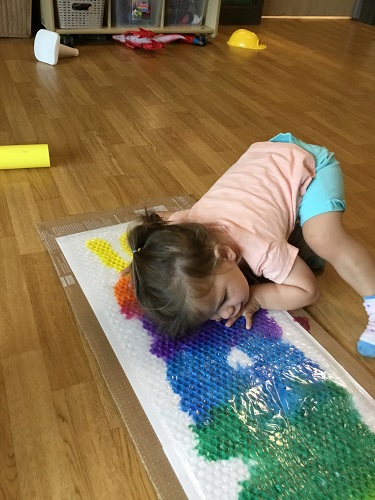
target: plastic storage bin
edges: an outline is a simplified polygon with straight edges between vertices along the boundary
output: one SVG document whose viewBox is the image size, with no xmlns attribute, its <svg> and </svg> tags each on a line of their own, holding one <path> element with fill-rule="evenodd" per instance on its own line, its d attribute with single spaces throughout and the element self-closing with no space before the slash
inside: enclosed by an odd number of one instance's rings
<svg viewBox="0 0 375 500">
<path fill-rule="evenodd" d="M 103 24 L 104 4 L 106 0 L 56 0 L 58 26 L 61 28 L 101 28 Z"/>
<path fill-rule="evenodd" d="M 188 25 L 201 25 L 204 17 L 206 6 L 206 0 L 166 0 L 165 5 L 165 26 L 173 25 L 171 26 Z"/>
<path fill-rule="evenodd" d="M 161 2 L 161 0 L 112 0 L 111 15 L 112 26 L 117 27 L 133 27 L 142 26 L 155 27 L 159 25 Z"/>
</svg>

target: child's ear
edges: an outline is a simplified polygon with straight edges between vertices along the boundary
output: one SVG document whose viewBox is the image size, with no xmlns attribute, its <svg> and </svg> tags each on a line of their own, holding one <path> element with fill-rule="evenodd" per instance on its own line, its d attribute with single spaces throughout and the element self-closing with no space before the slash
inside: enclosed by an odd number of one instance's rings
<svg viewBox="0 0 375 500">
<path fill-rule="evenodd" d="M 237 260 L 237 258 L 236 254 L 233 249 L 229 246 L 224 244 L 219 244 L 215 246 L 214 251 L 216 258 L 221 259 L 225 259 L 232 262 Z"/>
</svg>

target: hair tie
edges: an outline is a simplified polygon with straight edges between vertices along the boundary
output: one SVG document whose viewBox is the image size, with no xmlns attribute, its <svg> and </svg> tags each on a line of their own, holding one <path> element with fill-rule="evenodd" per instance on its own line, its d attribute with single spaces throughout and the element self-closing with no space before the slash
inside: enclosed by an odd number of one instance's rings
<svg viewBox="0 0 375 500">
<path fill-rule="evenodd" d="M 142 248 L 138 248 L 134 250 L 132 250 L 132 253 L 134 254 L 140 251 L 141 249 Z"/>
</svg>

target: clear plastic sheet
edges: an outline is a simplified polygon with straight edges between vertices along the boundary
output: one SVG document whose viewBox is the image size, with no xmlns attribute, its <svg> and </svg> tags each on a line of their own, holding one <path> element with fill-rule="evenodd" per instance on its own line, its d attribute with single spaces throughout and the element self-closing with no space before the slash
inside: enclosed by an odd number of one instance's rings
<svg viewBox="0 0 375 500">
<path fill-rule="evenodd" d="M 154 326 L 138 308 L 127 278 L 119 275 L 118 256 L 125 261 L 129 259 L 121 239 L 126 226 L 120 225 L 63 237 L 57 240 L 137 395 L 188 497 L 210 499 L 302 499 L 370 499 L 375 497 L 375 402 L 312 338 L 291 316 L 283 312 L 261 310 L 255 315 L 252 329 L 247 332 L 241 319 L 230 329 L 219 323 L 209 321 L 183 340 L 171 340 L 159 335 Z M 99 239 L 109 244 L 99 244 L 94 252 L 93 240 Z"/>
</svg>

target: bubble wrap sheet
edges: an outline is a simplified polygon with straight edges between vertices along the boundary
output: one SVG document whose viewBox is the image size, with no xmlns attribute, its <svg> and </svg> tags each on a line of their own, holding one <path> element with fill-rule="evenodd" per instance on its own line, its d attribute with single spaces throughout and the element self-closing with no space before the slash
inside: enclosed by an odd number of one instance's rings
<svg viewBox="0 0 375 500">
<path fill-rule="evenodd" d="M 261 310 L 255 315 L 253 328 L 247 332 L 241 319 L 229 329 L 222 324 L 209 321 L 186 339 L 173 341 L 158 335 L 153 324 L 139 311 L 127 278 L 121 277 L 120 271 L 132 258 L 125 239 L 126 223 L 58 238 L 58 243 L 75 275 L 147 415 L 182 486 L 190 499 L 326 499 L 375 499 L 375 402 L 347 373 L 287 312 Z"/>
</svg>

